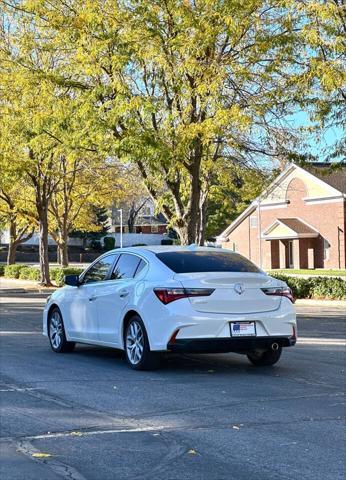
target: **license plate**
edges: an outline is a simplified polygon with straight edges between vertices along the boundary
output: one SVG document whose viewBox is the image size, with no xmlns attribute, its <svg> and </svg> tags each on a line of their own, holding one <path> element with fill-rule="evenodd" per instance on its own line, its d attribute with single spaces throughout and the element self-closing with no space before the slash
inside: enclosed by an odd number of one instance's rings
<svg viewBox="0 0 346 480">
<path fill-rule="evenodd" d="M 252 336 L 256 336 L 256 331 L 255 322 L 231 322 L 230 324 L 231 336 L 233 337 Z"/>
</svg>

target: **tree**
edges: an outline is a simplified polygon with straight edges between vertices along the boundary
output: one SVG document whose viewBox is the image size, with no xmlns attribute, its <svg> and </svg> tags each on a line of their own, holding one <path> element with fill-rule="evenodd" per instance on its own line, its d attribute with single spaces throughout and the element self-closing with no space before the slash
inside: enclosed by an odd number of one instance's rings
<svg viewBox="0 0 346 480">
<path fill-rule="evenodd" d="M 330 24 L 338 25 L 343 22 L 342 7 L 338 2 L 307 2 L 259 0 L 238 1 L 206 0 L 197 1 L 165 0 L 115 2 L 71 0 L 68 4 L 59 0 L 15 3 L 36 29 L 30 41 L 43 43 L 46 49 L 56 52 L 60 61 L 34 69 L 38 79 L 45 78 L 82 95 L 86 101 L 83 110 L 89 145 L 137 166 L 152 198 L 179 233 L 182 243 L 203 242 L 205 233 L 212 183 L 220 164 L 247 167 L 284 159 L 295 158 L 302 153 L 298 132 L 287 121 L 287 117 L 306 104 L 316 105 L 322 88 L 328 106 L 335 91 L 340 88 L 343 69 L 338 59 L 323 60 L 315 54 L 314 36 L 330 40 Z M 330 88 L 324 88 L 329 72 L 338 73 Z"/>
<path fill-rule="evenodd" d="M 7 259 L 7 264 L 10 265 L 16 263 L 16 253 L 19 245 L 29 240 L 34 234 L 35 227 L 28 217 L 21 212 L 21 206 L 20 208 L 22 190 L 18 190 L 18 185 L 15 185 L 15 189 L 7 190 L 1 187 L 0 190 L 0 222 L 9 227 L 9 247 Z"/>
<path fill-rule="evenodd" d="M 273 179 L 273 174 L 259 169 L 251 168 L 242 168 L 238 166 L 234 167 L 226 164 L 220 166 L 213 179 L 207 208 L 208 224 L 206 230 L 206 238 L 218 236 L 222 231 L 256 198 Z"/>
<path fill-rule="evenodd" d="M 66 98 L 59 96 L 59 88 L 47 80 L 37 81 L 30 73 L 30 66 L 36 69 L 41 66 L 47 66 L 52 60 L 52 56 L 31 45 L 25 35 L 30 32 L 30 26 L 21 24 L 23 30 L 20 34 L 16 31 L 17 36 L 15 40 L 3 30 L 2 35 L 5 47 L 0 51 L 1 59 L 0 77 L 2 93 L 1 113 L 6 120 L 3 134 L 11 146 L 15 146 L 17 155 L 13 160 L 13 171 L 21 173 L 26 184 L 32 189 L 35 208 L 35 217 L 38 222 L 41 281 L 43 285 L 50 285 L 48 253 L 48 209 L 50 198 L 61 180 L 59 165 L 61 158 L 60 151 L 61 143 L 49 133 L 63 120 L 64 110 L 68 105 Z M 23 58 L 28 58 L 28 65 L 22 65 Z"/>
<path fill-rule="evenodd" d="M 9 247 L 7 259 L 7 264 L 14 264 L 16 260 L 16 254 L 18 246 L 31 238 L 37 226 L 32 208 L 33 192 L 23 181 L 22 176 L 22 172 L 18 171 L 14 168 L 17 153 L 16 146 L 8 142 L 8 137 L 4 126 L 0 132 L 0 169 L 1 173 L 0 182 L 0 223 L 8 228 L 9 232 Z"/>
<path fill-rule="evenodd" d="M 312 122 L 312 129 L 318 142 L 322 145 L 321 139 L 327 132 L 332 130 L 336 132 L 335 140 L 321 151 L 325 161 L 345 161 L 346 157 L 346 72 L 345 62 L 346 40 L 346 8 L 344 0 L 331 0 L 323 2 L 316 1 L 302 2 L 299 8 L 303 10 L 307 18 L 301 33 L 301 40 L 312 53 L 307 59 L 309 67 L 306 75 L 300 75 L 297 80 L 310 92 L 305 98 L 301 105 L 302 109 L 308 113 Z M 312 88 L 314 93 L 310 93 Z"/>
<path fill-rule="evenodd" d="M 99 236 L 104 234 L 108 231 L 109 223 L 108 209 L 103 206 L 110 205 L 114 199 L 121 199 L 124 194 L 126 182 L 122 175 L 122 170 L 117 162 L 108 161 L 107 164 L 94 154 L 76 151 L 63 156 L 60 163 L 61 173 L 61 180 L 58 187 L 52 194 L 49 205 L 49 232 L 57 244 L 58 250 L 58 258 L 62 266 L 68 266 L 68 238 L 71 233 L 78 231 L 82 237 L 93 232 Z"/>
</svg>

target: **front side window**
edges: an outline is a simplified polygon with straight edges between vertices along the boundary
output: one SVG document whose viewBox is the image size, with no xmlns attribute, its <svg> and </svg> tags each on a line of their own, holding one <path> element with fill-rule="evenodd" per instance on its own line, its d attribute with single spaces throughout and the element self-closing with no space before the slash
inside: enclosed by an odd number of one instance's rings
<svg viewBox="0 0 346 480">
<path fill-rule="evenodd" d="M 135 274 L 141 260 L 138 256 L 130 254 L 121 254 L 120 258 L 115 266 L 111 275 L 111 279 L 113 280 L 129 278 L 133 278 Z"/>
<path fill-rule="evenodd" d="M 231 252 L 221 252 L 217 251 L 213 252 L 205 251 L 174 251 L 155 254 L 167 267 L 176 273 L 209 272 L 232 272 L 261 273 L 260 269 L 250 261 L 241 255 Z"/>
<path fill-rule="evenodd" d="M 114 262 L 119 255 L 109 255 L 104 257 L 88 269 L 83 278 L 83 283 L 92 283 L 106 280 L 109 271 Z"/>
</svg>

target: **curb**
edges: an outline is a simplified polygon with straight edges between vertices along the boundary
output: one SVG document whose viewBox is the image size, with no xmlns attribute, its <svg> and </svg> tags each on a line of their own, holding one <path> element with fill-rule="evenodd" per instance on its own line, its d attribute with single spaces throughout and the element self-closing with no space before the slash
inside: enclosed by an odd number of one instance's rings
<svg viewBox="0 0 346 480">
<path fill-rule="evenodd" d="M 296 307 L 305 307 L 303 306 L 310 307 L 341 307 L 345 309 L 346 312 L 346 300 L 329 300 L 307 299 L 297 299 L 295 303 Z"/>
<path fill-rule="evenodd" d="M 53 293 L 58 287 L 57 288 L 45 287 L 40 288 L 34 287 L 30 288 L 10 288 L 0 289 L 0 295 L 5 295 L 10 294 L 8 295 L 17 294 L 21 294 L 38 293 L 42 294 L 43 293 Z"/>
</svg>

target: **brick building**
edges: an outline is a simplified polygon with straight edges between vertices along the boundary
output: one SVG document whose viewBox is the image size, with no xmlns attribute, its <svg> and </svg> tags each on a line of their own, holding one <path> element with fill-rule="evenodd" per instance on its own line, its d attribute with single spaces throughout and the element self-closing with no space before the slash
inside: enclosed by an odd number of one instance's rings
<svg viewBox="0 0 346 480">
<path fill-rule="evenodd" d="M 294 164 L 290 164 L 276 179 L 218 238 L 223 247 L 237 251 L 265 269 L 288 268 L 319 268 L 346 269 L 345 237 L 346 223 L 346 164 L 342 165 L 340 169 L 334 169 L 328 164 L 314 163 L 304 169 Z"/>
</svg>

